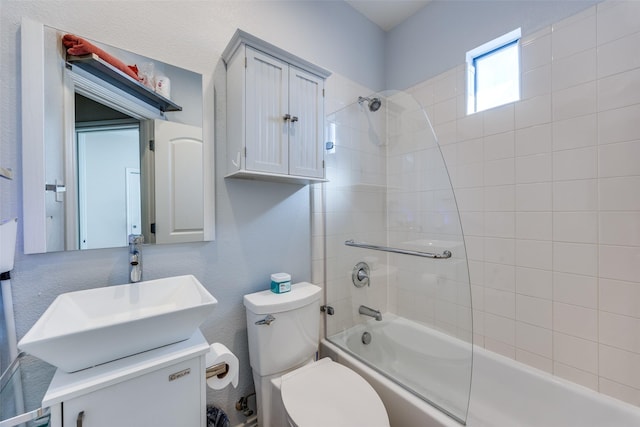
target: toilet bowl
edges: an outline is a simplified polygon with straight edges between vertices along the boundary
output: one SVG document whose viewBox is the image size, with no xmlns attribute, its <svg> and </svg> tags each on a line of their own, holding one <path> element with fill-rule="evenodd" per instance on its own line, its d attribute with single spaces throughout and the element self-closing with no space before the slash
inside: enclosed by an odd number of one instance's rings
<svg viewBox="0 0 640 427">
<path fill-rule="evenodd" d="M 327 358 L 315 361 L 319 342 L 320 298 L 322 289 L 309 283 L 303 282 L 291 286 L 291 291 L 283 294 L 276 294 L 268 290 L 243 296 L 246 310 L 250 361 L 257 395 L 258 424 L 262 427 L 296 427 L 345 426 L 389 427 L 389 420 L 381 399 L 370 385 L 354 371 Z"/>
<path fill-rule="evenodd" d="M 329 425 L 336 427 L 352 427 L 356 426 L 379 427 L 389 427 L 389 421 L 384 405 L 371 385 L 355 372 L 344 366 L 334 362 L 328 358 L 324 358 L 316 362 L 293 371 L 283 376 L 281 386 L 281 396 L 288 422 L 290 427 L 323 427 Z"/>
</svg>

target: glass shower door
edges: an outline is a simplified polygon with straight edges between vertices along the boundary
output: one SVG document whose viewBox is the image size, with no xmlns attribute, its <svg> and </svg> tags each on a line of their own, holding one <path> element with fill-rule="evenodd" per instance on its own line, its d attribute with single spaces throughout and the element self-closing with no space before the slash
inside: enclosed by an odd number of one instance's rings
<svg viewBox="0 0 640 427">
<path fill-rule="evenodd" d="M 472 363 L 472 317 L 470 288 L 466 254 L 459 215 L 449 175 L 436 138 L 425 111 L 410 95 L 402 92 L 385 92 L 356 102 L 331 115 L 327 121 L 335 146 L 327 156 L 327 177 L 330 181 L 324 185 L 326 299 L 336 313 L 327 317 L 326 334 L 329 340 L 404 388 L 464 424 L 468 409 Z"/>
</svg>

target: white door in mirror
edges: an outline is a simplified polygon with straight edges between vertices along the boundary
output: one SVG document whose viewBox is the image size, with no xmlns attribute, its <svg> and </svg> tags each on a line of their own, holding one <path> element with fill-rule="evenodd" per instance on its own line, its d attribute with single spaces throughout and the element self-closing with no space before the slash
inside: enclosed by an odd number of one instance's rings
<svg viewBox="0 0 640 427">
<path fill-rule="evenodd" d="M 169 121 L 154 120 L 156 208 L 156 216 L 155 239 L 156 243 L 176 243 L 200 241 L 204 241 L 204 175 L 203 171 L 204 151 L 202 133 L 202 128 Z"/>
</svg>

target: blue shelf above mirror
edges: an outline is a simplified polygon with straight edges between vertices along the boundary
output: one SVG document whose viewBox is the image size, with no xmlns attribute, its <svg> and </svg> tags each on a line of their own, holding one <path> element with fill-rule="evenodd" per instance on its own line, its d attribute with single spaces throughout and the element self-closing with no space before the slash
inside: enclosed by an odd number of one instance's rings
<svg viewBox="0 0 640 427">
<path fill-rule="evenodd" d="M 81 56 L 67 56 L 67 67 L 77 67 L 118 88 L 148 104 L 162 112 L 182 111 L 182 107 L 153 91 L 103 60 L 95 54 L 90 54 Z"/>
</svg>

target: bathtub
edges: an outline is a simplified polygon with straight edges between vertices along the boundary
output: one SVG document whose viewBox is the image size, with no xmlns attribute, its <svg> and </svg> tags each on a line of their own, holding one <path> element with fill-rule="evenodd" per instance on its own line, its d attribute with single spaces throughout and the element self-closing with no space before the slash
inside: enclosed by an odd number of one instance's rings
<svg viewBox="0 0 640 427">
<path fill-rule="evenodd" d="M 640 408 L 628 404 L 566 381 L 474 345 L 473 352 L 473 371 L 467 425 L 473 427 L 640 427 Z M 454 367 L 461 367 L 468 358 L 469 344 L 450 337 L 411 321 L 391 314 L 384 314 L 382 322 L 371 321 L 321 341 L 321 354 L 349 367 L 368 380 L 381 397 L 388 412 L 392 427 L 458 427 L 462 424 L 429 404 L 412 392 L 369 367 L 365 361 L 379 363 L 381 354 L 389 349 L 410 348 L 415 340 L 416 331 L 427 335 L 426 342 L 430 343 L 429 353 L 419 366 L 402 366 L 403 372 L 414 372 L 414 378 L 430 371 L 450 373 Z M 387 359 L 391 365 L 411 363 L 411 356 L 398 359 Z M 459 402 L 460 395 L 446 395 L 453 390 L 445 387 L 445 397 L 439 403 L 446 402 L 453 396 L 455 402 Z M 360 344 L 363 331 L 371 333 L 371 345 Z M 359 350 L 360 354 L 356 357 L 342 350 L 336 343 L 347 348 Z M 397 366 L 386 366 L 386 370 L 397 376 Z M 452 384 L 462 385 L 461 375 L 454 378 Z M 449 407 L 452 413 L 460 413 L 464 408 Z M 372 348 L 375 342 L 379 344 L 377 349 Z M 436 368 L 428 366 L 432 361 Z M 442 360 L 449 360 L 449 366 Z M 410 342 L 402 343 L 407 338 Z"/>
</svg>

